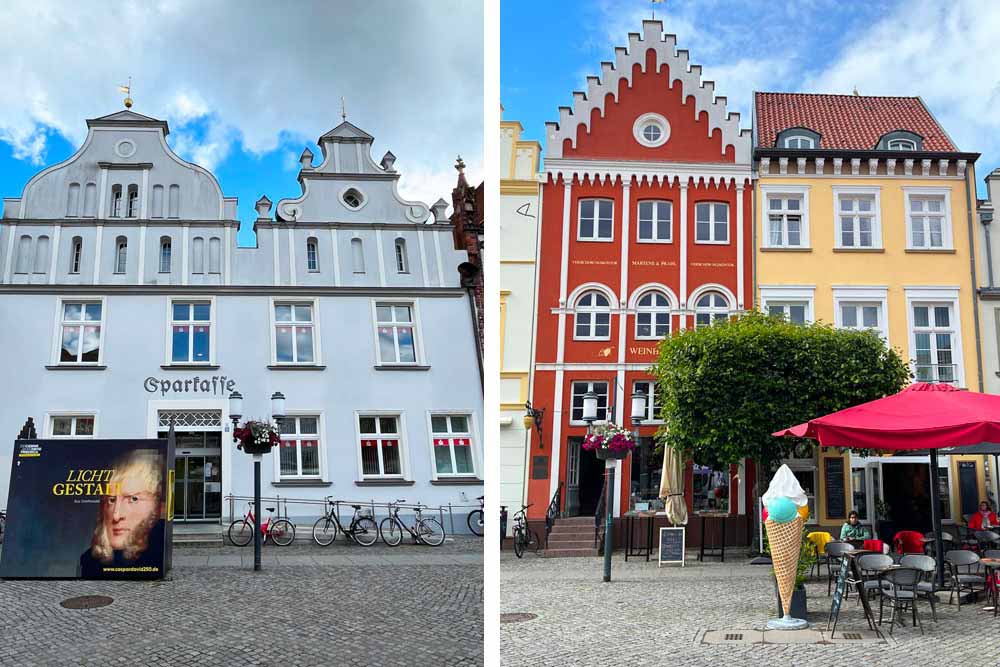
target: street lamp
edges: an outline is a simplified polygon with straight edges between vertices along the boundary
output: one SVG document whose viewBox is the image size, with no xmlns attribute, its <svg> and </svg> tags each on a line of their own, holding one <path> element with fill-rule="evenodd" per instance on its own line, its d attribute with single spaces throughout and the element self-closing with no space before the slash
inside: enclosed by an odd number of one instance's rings
<svg viewBox="0 0 1000 667">
<path fill-rule="evenodd" d="M 261 571 L 261 557 L 262 535 L 260 530 L 262 513 L 261 502 L 261 464 L 262 454 L 253 452 L 254 470 L 254 513 L 255 519 L 253 527 L 254 533 L 254 571 Z M 238 391 L 233 391 L 229 398 L 229 406 L 230 418 L 233 423 L 233 440 L 238 441 L 236 432 L 243 410 L 243 397 Z M 285 406 L 285 396 L 279 392 L 275 392 L 271 397 L 271 414 L 274 421 L 284 416 Z"/>
<path fill-rule="evenodd" d="M 645 419 L 647 415 L 647 395 L 640 388 L 632 394 L 631 401 L 631 419 L 634 426 L 638 427 Z M 635 434 L 638 436 L 638 429 Z"/>
<path fill-rule="evenodd" d="M 598 397 L 592 390 L 588 390 L 583 397 L 583 421 L 587 423 L 589 429 L 593 423 L 597 419 Z"/>
<path fill-rule="evenodd" d="M 543 427 L 544 409 L 538 409 L 533 407 L 529 401 L 525 403 L 526 413 L 523 418 L 523 422 L 525 429 L 529 431 L 534 427 L 538 434 L 539 440 L 539 449 L 543 448 L 542 436 L 543 434 Z"/>
</svg>

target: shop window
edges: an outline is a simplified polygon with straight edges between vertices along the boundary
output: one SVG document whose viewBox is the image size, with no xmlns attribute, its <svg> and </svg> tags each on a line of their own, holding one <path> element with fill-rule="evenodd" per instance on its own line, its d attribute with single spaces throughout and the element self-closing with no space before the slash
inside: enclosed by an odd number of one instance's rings
<svg viewBox="0 0 1000 667">
<path fill-rule="evenodd" d="M 68 437 L 77 437 L 86 438 L 94 436 L 95 417 L 92 415 L 52 415 L 50 418 L 50 429 L 51 437 L 55 438 Z"/>
<path fill-rule="evenodd" d="M 695 205 L 696 233 L 696 243 L 717 244 L 729 244 L 728 227 L 728 205 L 724 203 L 706 202 L 700 202 Z"/>
<path fill-rule="evenodd" d="M 629 457 L 631 461 L 630 495 L 631 499 L 630 508 L 634 509 L 637 502 L 649 503 L 653 506 L 661 506 L 659 495 L 664 454 L 662 448 L 657 452 L 654 438 L 640 437 L 636 444 L 636 448 Z"/>
<path fill-rule="evenodd" d="M 320 417 L 316 415 L 304 415 L 302 416 L 286 416 L 277 420 L 281 439 L 279 461 L 281 479 L 304 479 L 320 477 L 320 450 L 321 444 L 319 427 Z"/>
<path fill-rule="evenodd" d="M 657 404 L 656 383 L 651 381 L 635 381 L 633 384 L 633 393 L 640 390 L 646 394 L 647 398 L 647 411 L 643 423 L 662 423 L 661 406 Z"/>
<path fill-rule="evenodd" d="M 730 483 L 728 469 L 717 469 L 693 463 L 692 494 L 693 504 L 692 508 L 694 512 L 729 512 L 729 501 Z"/>
<path fill-rule="evenodd" d="M 578 241 L 613 241 L 613 201 L 609 199 L 581 199 L 579 205 Z"/>
<path fill-rule="evenodd" d="M 281 303 L 276 301 L 273 306 L 274 318 L 275 361 L 279 364 L 316 364 L 314 326 L 315 328 L 314 315 L 315 306 L 314 302 Z"/>
<path fill-rule="evenodd" d="M 437 476 L 460 475 L 470 476 L 475 474 L 470 417 L 466 415 L 431 415 L 432 444 Z"/>
<path fill-rule="evenodd" d="M 597 396 L 596 422 L 607 422 L 608 416 L 609 382 L 576 381 L 571 384 L 571 422 L 577 424 L 583 424 L 583 397 L 589 391 L 593 391 Z"/>
<path fill-rule="evenodd" d="M 362 474 L 363 478 L 402 478 L 401 438 L 398 415 L 358 415 L 358 445 L 360 450 Z"/>
<path fill-rule="evenodd" d="M 574 340 L 610 340 L 610 321 L 611 313 L 609 301 L 605 295 L 597 291 L 585 292 L 576 302 L 575 308 Z"/>
<path fill-rule="evenodd" d="M 211 363 L 212 302 L 171 302 L 171 363 Z"/>
<path fill-rule="evenodd" d="M 103 304 L 99 301 L 94 302 L 64 301 L 62 304 L 59 334 L 61 341 L 59 364 L 98 364 L 101 358 L 101 343 L 103 323 Z"/>
<path fill-rule="evenodd" d="M 414 320 L 414 303 L 391 303 L 375 302 L 375 325 L 377 342 L 377 359 L 379 364 L 416 364 L 418 360 L 417 336 Z"/>
<path fill-rule="evenodd" d="M 788 458 L 782 460 L 783 464 L 787 465 L 792 471 L 806 495 L 810 512 L 810 516 L 807 523 L 817 523 L 816 491 L 817 487 L 817 461 L 815 448 L 807 441 L 803 441 L 796 445 Z"/>
</svg>

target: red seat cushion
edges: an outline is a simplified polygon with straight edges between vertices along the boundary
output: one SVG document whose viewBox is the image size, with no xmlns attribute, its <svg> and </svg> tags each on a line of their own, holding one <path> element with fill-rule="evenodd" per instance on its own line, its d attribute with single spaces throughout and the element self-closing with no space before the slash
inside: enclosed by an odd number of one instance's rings
<svg viewBox="0 0 1000 667">
<path fill-rule="evenodd" d="M 904 554 L 909 553 L 923 553 L 924 549 L 924 539 L 921 533 L 914 531 L 899 531 L 894 537 L 893 542 L 896 552 Z"/>
</svg>

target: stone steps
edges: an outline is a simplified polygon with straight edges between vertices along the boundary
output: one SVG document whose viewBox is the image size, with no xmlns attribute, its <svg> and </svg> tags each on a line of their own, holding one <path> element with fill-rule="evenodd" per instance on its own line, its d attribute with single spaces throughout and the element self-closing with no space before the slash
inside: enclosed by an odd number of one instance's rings
<svg viewBox="0 0 1000 667">
<path fill-rule="evenodd" d="M 599 555 L 594 545 L 594 517 L 582 516 L 556 519 L 548 539 L 548 544 L 543 556 L 548 558 L 557 557 L 569 557 L 594 556 Z"/>
</svg>

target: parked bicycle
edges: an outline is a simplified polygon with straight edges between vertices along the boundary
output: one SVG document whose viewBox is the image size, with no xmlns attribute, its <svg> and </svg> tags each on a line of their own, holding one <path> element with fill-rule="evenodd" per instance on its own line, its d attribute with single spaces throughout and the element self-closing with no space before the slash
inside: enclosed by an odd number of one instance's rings
<svg viewBox="0 0 1000 667">
<path fill-rule="evenodd" d="M 395 503 L 388 503 L 389 517 L 382 520 L 379 528 L 383 541 L 390 546 L 396 546 L 401 543 L 404 530 L 409 532 L 415 543 L 421 543 L 431 546 L 440 546 L 445 540 L 446 535 L 443 527 L 437 519 L 422 517 L 420 505 L 416 506 L 414 510 L 415 519 L 413 527 L 406 526 L 398 516 L 400 503 L 406 502 L 399 498 Z"/>
<path fill-rule="evenodd" d="M 362 505 L 352 505 L 355 511 L 348 528 L 344 528 L 339 519 L 338 503 L 327 498 L 329 508 L 326 514 L 315 522 L 312 531 L 312 535 L 315 542 L 321 546 L 327 546 L 334 542 L 339 531 L 359 545 L 367 547 L 372 546 L 379 538 L 379 527 L 368 511 L 362 512 Z"/>
<path fill-rule="evenodd" d="M 480 504 L 480 508 L 476 510 L 472 510 L 467 517 L 467 523 L 469 528 L 472 533 L 478 536 L 484 536 L 484 495 L 477 498 Z"/>
<path fill-rule="evenodd" d="M 295 537 L 295 527 L 291 522 L 283 518 L 274 519 L 273 515 L 275 511 L 274 507 L 265 508 L 269 515 L 263 524 L 259 528 L 262 535 L 262 543 L 266 543 L 269 536 L 276 545 L 286 546 L 292 543 Z M 257 524 L 253 511 L 253 505 L 251 501 L 248 505 L 248 510 L 242 519 L 234 520 L 229 527 L 228 534 L 230 541 L 237 546 L 246 546 L 253 540 L 253 532 Z"/>
<path fill-rule="evenodd" d="M 527 525 L 525 512 L 532 504 L 527 505 L 522 505 L 522 509 L 514 515 L 513 537 L 514 539 L 514 551 L 517 558 L 521 558 L 526 550 L 533 545 L 536 553 L 541 550 L 541 542 L 536 531 L 531 530 Z"/>
</svg>

